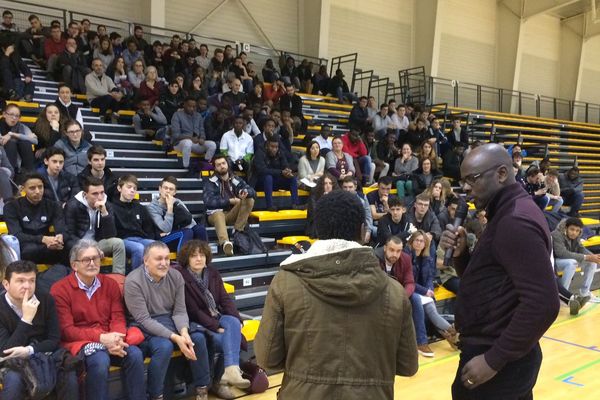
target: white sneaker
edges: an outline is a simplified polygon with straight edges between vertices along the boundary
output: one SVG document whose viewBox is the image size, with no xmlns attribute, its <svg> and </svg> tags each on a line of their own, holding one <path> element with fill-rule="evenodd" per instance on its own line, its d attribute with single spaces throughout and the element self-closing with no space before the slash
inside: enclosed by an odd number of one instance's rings
<svg viewBox="0 0 600 400">
<path fill-rule="evenodd" d="M 223 243 L 223 250 L 226 256 L 233 256 L 233 244 L 231 241 L 227 241 Z"/>
<path fill-rule="evenodd" d="M 588 302 L 593 303 L 600 303 L 600 297 L 595 296 L 594 294 L 590 293 L 589 296 L 590 296 Z"/>
</svg>

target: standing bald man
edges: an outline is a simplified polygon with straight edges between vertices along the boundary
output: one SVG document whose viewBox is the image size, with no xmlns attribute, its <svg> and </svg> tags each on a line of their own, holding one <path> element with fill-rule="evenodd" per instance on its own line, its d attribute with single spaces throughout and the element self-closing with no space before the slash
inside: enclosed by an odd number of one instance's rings
<svg viewBox="0 0 600 400">
<path fill-rule="evenodd" d="M 461 228 L 455 229 L 448 226 L 441 239 L 441 246 L 445 248 L 454 247 L 453 257 L 454 265 L 461 279 L 455 311 L 456 326 L 460 333 L 461 357 L 452 390 L 453 400 L 533 400 L 532 391 L 541 365 L 542 357 L 539 340 L 555 319 L 559 310 L 559 299 L 550 257 L 552 247 L 549 229 L 541 210 L 515 180 L 511 158 L 501 145 L 487 144 L 471 150 L 461 165 L 461 184 L 469 200 L 473 201 L 477 209 L 486 209 L 488 224 L 472 253 L 468 252 L 465 230 Z"/>
</svg>

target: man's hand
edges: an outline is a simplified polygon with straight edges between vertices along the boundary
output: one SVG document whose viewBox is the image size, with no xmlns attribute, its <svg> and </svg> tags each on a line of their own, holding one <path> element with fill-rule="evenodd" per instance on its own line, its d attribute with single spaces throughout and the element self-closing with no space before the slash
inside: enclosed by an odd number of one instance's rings
<svg viewBox="0 0 600 400">
<path fill-rule="evenodd" d="M 108 348 L 118 345 L 122 342 L 125 337 L 125 334 L 117 332 L 108 332 L 110 333 L 101 334 L 99 339 L 100 343 L 107 347 Z"/>
<path fill-rule="evenodd" d="M 30 353 L 29 352 L 29 348 L 24 346 L 16 346 L 18 347 L 14 347 L 4 350 L 4 354 L 7 355 L 3 358 L 7 359 L 12 358 L 25 358 L 29 357 Z"/>
<path fill-rule="evenodd" d="M 194 350 L 194 345 L 186 330 L 180 335 L 172 334 L 172 340 L 176 343 L 180 350 L 183 354 L 188 360 L 197 360 Z"/>
<path fill-rule="evenodd" d="M 205 141 L 205 139 L 199 138 L 198 138 L 196 143 L 200 145 L 204 145 Z"/>
<path fill-rule="evenodd" d="M 167 213 L 173 213 L 174 206 L 175 202 L 175 198 L 170 194 L 166 194 L 165 197 L 165 201 L 167 208 Z"/>
<path fill-rule="evenodd" d="M 43 236 L 42 241 L 43 244 L 47 246 L 46 247 L 50 249 L 54 248 L 57 244 L 55 237 L 51 236 Z"/>
<path fill-rule="evenodd" d="M 387 205 L 389 197 L 388 195 L 384 195 L 382 196 L 381 197 L 381 202 L 385 205 Z"/>
<path fill-rule="evenodd" d="M 234 206 L 240 203 L 241 201 L 241 199 L 236 197 L 233 197 L 229 199 L 229 203 Z"/>
<path fill-rule="evenodd" d="M 449 248 L 454 248 L 453 257 L 457 257 L 461 255 L 467 248 L 467 243 L 466 230 L 462 227 L 455 228 L 452 224 L 448 224 L 445 231 L 442 234 L 440 241 L 440 245 L 442 249 L 446 250 Z"/>
<path fill-rule="evenodd" d="M 216 330 L 218 331 L 216 332 L 221 334 L 225 332 L 225 329 L 221 327 L 220 327 Z"/>
<path fill-rule="evenodd" d="M 104 216 L 105 216 L 109 213 L 108 212 L 106 207 L 107 197 L 105 194 L 104 197 L 95 202 L 94 207 L 97 210 Z"/>
<path fill-rule="evenodd" d="M 600 254 L 587 254 L 584 256 L 584 260 L 589 262 L 596 263 L 600 263 Z"/>
<path fill-rule="evenodd" d="M 4 146 L 5 145 L 10 141 L 12 136 L 8 133 L 0 138 L 0 145 Z"/>
<path fill-rule="evenodd" d="M 37 312 L 39 304 L 39 300 L 34 296 L 30 297 L 31 295 L 29 289 L 26 289 L 23 299 L 22 304 L 22 311 L 23 313 L 22 320 L 30 324 L 31 324 Z"/>
<path fill-rule="evenodd" d="M 462 369 L 461 380 L 464 386 L 469 389 L 473 389 L 493 378 L 498 372 L 494 370 L 487 363 L 483 354 L 481 354 L 471 359 Z"/>
<path fill-rule="evenodd" d="M 293 177 L 293 173 L 291 169 L 287 168 L 282 171 L 282 175 L 287 178 L 289 178 Z"/>
<path fill-rule="evenodd" d="M 245 189 L 241 189 L 238 195 L 240 200 L 246 199 L 248 196 L 248 191 Z"/>
<path fill-rule="evenodd" d="M 430 289 L 429 289 L 425 295 L 427 297 L 434 297 L 434 291 Z"/>
</svg>

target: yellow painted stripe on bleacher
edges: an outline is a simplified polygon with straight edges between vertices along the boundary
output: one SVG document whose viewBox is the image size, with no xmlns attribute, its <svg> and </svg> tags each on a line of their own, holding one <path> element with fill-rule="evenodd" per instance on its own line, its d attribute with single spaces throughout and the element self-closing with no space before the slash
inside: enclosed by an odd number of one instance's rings
<svg viewBox="0 0 600 400">
<path fill-rule="evenodd" d="M 325 114 L 335 114 L 340 115 L 349 116 L 350 113 L 347 111 L 342 111 L 326 109 L 319 109 L 319 112 Z"/>
<path fill-rule="evenodd" d="M 17 101 L 11 100 L 6 101 L 7 104 L 14 104 L 18 106 L 18 107 L 22 109 L 25 108 L 33 108 L 37 109 L 40 107 L 39 103 L 33 102 Z"/>
<path fill-rule="evenodd" d="M 335 103 L 318 101 L 308 100 L 304 100 L 303 103 L 304 104 L 320 106 L 327 105 L 328 107 L 345 109 L 346 110 L 351 110 L 353 107 L 353 105 Z"/>
<path fill-rule="evenodd" d="M 317 99 L 322 99 L 329 100 L 337 102 L 338 100 L 338 98 L 330 96 L 322 95 L 317 95 L 299 92 L 298 91 L 298 95 L 302 97 Z"/>
<path fill-rule="evenodd" d="M 300 241 L 309 241 L 312 245 L 317 239 L 310 238 L 309 236 L 287 236 L 277 240 L 277 244 L 284 245 L 293 245 Z"/>
<path fill-rule="evenodd" d="M 567 131 L 558 130 L 543 128 L 530 127 L 514 125 L 506 125 L 494 124 L 496 129 L 508 129 L 513 130 L 551 134 L 563 137 L 565 136 L 565 134 L 569 135 L 585 137 L 589 137 L 596 138 L 597 134 L 581 132 Z M 485 124 L 476 124 L 479 126 L 492 127 L 492 123 L 487 123 Z M 574 138 L 566 138 L 568 139 L 577 140 Z M 520 137 L 524 138 L 525 134 Z"/>
<path fill-rule="evenodd" d="M 118 110 L 118 115 L 123 116 L 133 116 L 135 115 L 135 111 L 131 110 L 120 110 L 119 112 Z M 97 108 L 91 108 L 91 111 L 95 113 L 99 113 L 101 109 Z"/>
<path fill-rule="evenodd" d="M 270 221 L 275 221 L 297 219 L 306 219 L 307 215 L 307 210 L 281 210 L 276 212 L 270 211 L 253 211 L 250 215 L 256 218 L 261 222 Z"/>
<path fill-rule="evenodd" d="M 290 197 L 291 195 L 291 191 L 277 190 L 275 192 L 274 190 L 272 196 L 275 197 Z M 311 193 L 303 190 L 298 190 L 298 195 L 301 196 L 309 196 L 310 194 Z M 257 197 L 264 198 L 266 193 L 261 191 L 256 193 Z"/>
</svg>

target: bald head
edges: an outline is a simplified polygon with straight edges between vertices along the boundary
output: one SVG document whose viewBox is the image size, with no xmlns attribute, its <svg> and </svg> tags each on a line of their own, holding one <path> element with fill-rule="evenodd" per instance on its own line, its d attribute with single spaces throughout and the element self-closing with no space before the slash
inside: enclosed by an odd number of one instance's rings
<svg viewBox="0 0 600 400">
<path fill-rule="evenodd" d="M 512 184 L 516 182 L 511 158 L 505 149 L 501 145 L 489 143 L 478 147 L 472 150 L 466 155 L 461 167 L 461 175 L 463 182 L 466 182 L 463 188 L 474 202 L 477 209 L 484 209 L 492 198 L 504 187 Z"/>
</svg>

